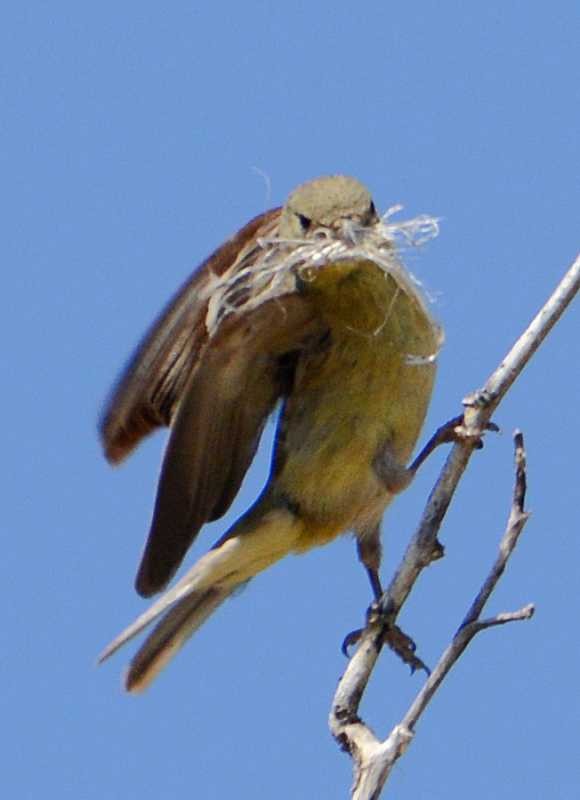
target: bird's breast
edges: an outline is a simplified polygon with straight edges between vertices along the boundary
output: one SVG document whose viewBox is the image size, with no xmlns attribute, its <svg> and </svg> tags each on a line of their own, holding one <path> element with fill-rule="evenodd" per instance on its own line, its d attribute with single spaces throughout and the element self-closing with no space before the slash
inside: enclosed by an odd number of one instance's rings
<svg viewBox="0 0 580 800">
<path fill-rule="evenodd" d="M 373 464 L 380 450 L 386 447 L 395 462 L 405 466 L 418 438 L 430 398 L 435 370 L 434 357 L 439 346 L 440 334 L 418 295 L 402 290 L 395 279 L 365 261 L 360 266 L 349 264 L 324 269 L 308 288 L 311 298 L 327 325 L 327 334 L 303 353 L 297 365 L 293 388 L 284 408 L 280 424 L 277 485 L 297 504 L 303 516 L 344 529 L 354 527 L 368 517 L 379 518 L 391 496 L 377 476 Z"/>
</svg>

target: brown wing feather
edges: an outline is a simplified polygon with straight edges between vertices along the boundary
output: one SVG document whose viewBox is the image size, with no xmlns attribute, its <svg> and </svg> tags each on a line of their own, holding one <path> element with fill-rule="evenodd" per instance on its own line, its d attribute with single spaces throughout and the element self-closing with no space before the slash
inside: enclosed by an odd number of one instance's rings
<svg viewBox="0 0 580 800">
<path fill-rule="evenodd" d="M 169 425 L 178 402 L 207 339 L 207 333 L 204 322 L 208 302 L 200 299 L 200 291 L 206 284 L 211 275 L 220 275 L 232 265 L 241 251 L 262 227 L 266 233 L 276 222 L 281 210 L 277 208 L 257 216 L 203 262 L 177 293 L 143 339 L 120 378 L 105 408 L 100 425 L 100 432 L 106 457 L 112 463 L 117 463 L 124 459 L 144 437 L 158 427 Z"/>
<path fill-rule="evenodd" d="M 265 304 L 248 314 L 228 319 L 206 349 L 186 388 L 174 421 L 162 468 L 152 525 L 136 581 L 137 591 L 146 597 L 163 588 L 174 573 L 203 523 L 222 515 L 234 499 L 254 455 L 265 421 L 288 384 L 288 353 L 297 350 L 318 326 L 306 301 L 298 295 L 290 295 Z"/>
</svg>

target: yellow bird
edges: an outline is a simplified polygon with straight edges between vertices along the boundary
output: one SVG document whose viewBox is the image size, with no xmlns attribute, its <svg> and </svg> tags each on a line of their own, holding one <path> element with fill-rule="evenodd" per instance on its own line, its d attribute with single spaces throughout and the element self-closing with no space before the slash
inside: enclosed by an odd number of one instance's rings
<svg viewBox="0 0 580 800">
<path fill-rule="evenodd" d="M 380 523 L 385 507 L 410 481 L 414 472 L 406 466 L 420 433 L 432 391 L 436 357 L 442 337 L 418 289 L 397 256 L 391 228 L 378 215 L 368 190 L 353 178 L 330 175 L 297 187 L 284 206 L 257 216 L 211 255 L 182 287 L 142 342 L 117 386 L 103 418 L 101 432 L 106 456 L 113 464 L 122 460 L 149 432 L 160 426 L 170 426 L 151 529 L 136 579 L 136 590 L 145 597 L 165 588 L 203 524 L 221 517 L 232 503 L 254 455 L 266 419 L 281 400 L 270 478 L 256 502 L 185 576 L 110 644 L 101 656 L 103 660 L 156 619 L 163 616 L 132 660 L 125 682 L 129 691 L 143 690 L 182 645 L 235 589 L 287 554 L 304 552 L 351 530 L 356 538 L 359 557 L 367 570 L 375 596 L 380 596 Z"/>
</svg>

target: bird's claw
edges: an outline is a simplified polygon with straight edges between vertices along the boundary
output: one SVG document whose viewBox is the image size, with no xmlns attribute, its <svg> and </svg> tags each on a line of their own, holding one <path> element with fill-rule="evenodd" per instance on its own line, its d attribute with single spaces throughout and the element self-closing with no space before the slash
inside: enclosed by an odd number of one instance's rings
<svg viewBox="0 0 580 800">
<path fill-rule="evenodd" d="M 376 644 L 379 648 L 386 644 L 411 669 L 411 674 L 418 670 L 423 670 L 427 675 L 431 674 L 430 670 L 424 662 L 416 655 L 416 643 L 396 625 L 392 623 L 382 622 Z M 346 658 L 350 657 L 348 649 L 359 642 L 367 628 L 360 628 L 352 631 L 345 636 L 340 649 Z M 372 605 L 366 616 L 372 617 L 372 611 L 377 609 Z"/>
<path fill-rule="evenodd" d="M 438 428 L 435 433 L 430 439 L 415 459 L 409 468 L 412 473 L 416 473 L 419 468 L 433 451 L 441 444 L 462 442 L 468 439 L 474 442 L 474 448 L 479 450 L 483 448 L 483 433 L 488 431 L 493 432 L 499 432 L 500 428 L 493 422 L 488 422 L 483 432 L 476 436 L 468 435 L 464 427 L 464 416 L 461 415 L 453 418 Z"/>
<path fill-rule="evenodd" d="M 349 654 L 348 649 L 358 643 L 365 629 L 361 629 L 357 629 L 350 632 L 345 636 L 341 645 L 341 651 L 345 657 L 350 658 Z"/>
<path fill-rule="evenodd" d="M 393 624 L 384 627 L 381 633 L 381 644 L 387 644 L 393 652 L 397 654 L 401 660 L 409 666 L 411 670 L 411 674 L 418 670 L 423 670 L 428 676 L 431 674 L 430 670 L 426 665 L 419 657 L 415 655 L 416 645 L 414 641 L 397 626 Z"/>
</svg>

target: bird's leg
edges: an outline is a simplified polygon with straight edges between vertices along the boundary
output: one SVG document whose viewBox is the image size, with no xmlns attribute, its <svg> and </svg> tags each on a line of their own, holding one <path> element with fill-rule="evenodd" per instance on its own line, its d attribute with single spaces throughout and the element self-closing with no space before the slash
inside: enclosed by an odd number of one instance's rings
<svg viewBox="0 0 580 800">
<path fill-rule="evenodd" d="M 367 612 L 367 626 L 373 622 L 380 623 L 381 628 L 377 645 L 381 646 L 386 643 L 406 663 L 410 665 L 412 672 L 420 668 L 429 671 L 425 664 L 415 655 L 416 646 L 412 639 L 382 613 L 380 602 L 383 592 L 379 574 L 381 555 L 380 530 L 378 524 L 373 528 L 357 531 L 357 549 L 359 558 L 367 572 L 373 593 L 374 600 Z M 390 493 L 395 494 L 403 490 L 410 484 L 419 468 L 437 447 L 442 444 L 460 441 L 465 437 L 462 431 L 463 416 L 457 416 L 438 428 L 408 468 L 400 464 L 392 453 L 390 442 L 381 447 L 374 460 L 373 465 L 376 475 Z M 342 652 L 348 656 L 348 648 L 360 641 L 364 629 L 358 629 L 347 634 L 342 644 Z M 485 430 L 498 431 L 498 426 L 490 422 Z M 479 449 L 484 446 L 480 437 L 475 446 Z"/>
<path fill-rule="evenodd" d="M 357 552 L 359 560 L 363 565 L 368 575 L 375 601 L 379 601 L 383 593 L 382 586 L 379 575 L 379 571 L 382 553 L 382 548 L 380 538 L 380 524 L 357 533 Z"/>
<path fill-rule="evenodd" d="M 423 669 L 428 673 L 429 671 L 424 662 L 415 655 L 416 646 L 413 640 L 407 635 L 385 615 L 381 614 L 381 601 L 383 590 L 379 574 L 379 569 L 381 558 L 380 526 L 378 524 L 372 528 L 363 530 L 357 532 L 357 550 L 359 559 L 367 572 L 373 593 L 374 599 L 366 614 L 366 625 L 377 624 L 378 628 L 378 635 L 376 639 L 377 648 L 386 644 L 407 664 L 411 667 L 412 673 L 417 669 Z M 342 652 L 348 657 L 348 649 L 359 641 L 365 629 L 358 629 L 347 634 L 342 644 Z"/>
<path fill-rule="evenodd" d="M 424 462 L 439 445 L 449 443 L 453 443 L 464 440 L 466 436 L 462 429 L 464 419 L 462 414 L 451 419 L 438 428 L 411 464 L 408 469 L 412 477 L 417 472 L 419 468 Z M 487 431 L 499 432 L 499 428 L 495 423 L 489 422 L 486 426 Z M 483 448 L 483 441 L 480 435 L 475 445 L 476 450 Z"/>
<path fill-rule="evenodd" d="M 416 647 L 414 641 L 389 619 L 388 613 L 381 609 L 382 587 L 378 572 L 381 558 L 381 550 L 379 526 L 373 528 L 357 532 L 357 543 L 358 555 L 368 574 L 374 596 L 374 600 L 367 612 L 367 626 L 373 623 L 379 625 L 379 633 L 376 641 L 378 647 L 387 644 L 412 670 L 421 669 L 430 672 L 422 660 L 415 655 Z M 457 416 L 438 428 L 409 467 L 400 464 L 394 456 L 390 443 L 385 443 L 378 452 L 373 463 L 375 473 L 389 492 L 395 494 L 403 490 L 410 484 L 419 468 L 428 457 L 439 445 L 463 440 L 465 435 L 462 431 L 463 416 Z M 359 641 L 365 629 L 359 629 L 348 634 L 343 641 L 342 652 L 348 656 L 348 648 Z M 498 427 L 493 423 L 489 423 L 485 430 L 498 431 Z M 480 450 L 483 444 L 480 437 L 475 446 Z"/>
<path fill-rule="evenodd" d="M 437 429 L 417 456 L 408 467 L 400 463 L 393 454 L 391 442 L 384 442 L 375 455 L 373 466 L 375 473 L 387 490 L 393 494 L 397 494 L 408 487 L 420 467 L 439 445 L 463 441 L 468 437 L 463 428 L 463 415 L 451 419 Z M 495 423 L 491 422 L 486 425 L 486 430 L 498 432 L 499 428 Z M 478 436 L 475 441 L 475 448 L 480 450 L 483 446 L 482 436 Z"/>
<path fill-rule="evenodd" d="M 383 592 L 379 571 L 382 552 L 380 537 L 380 525 L 378 524 L 370 528 L 366 528 L 356 532 L 358 558 L 366 570 L 372 589 L 374 601 L 367 611 L 367 625 L 369 620 L 372 609 L 377 608 Z M 344 655 L 348 657 L 348 649 L 359 641 L 364 629 L 360 628 L 350 632 L 345 636 L 341 648 Z"/>
</svg>

